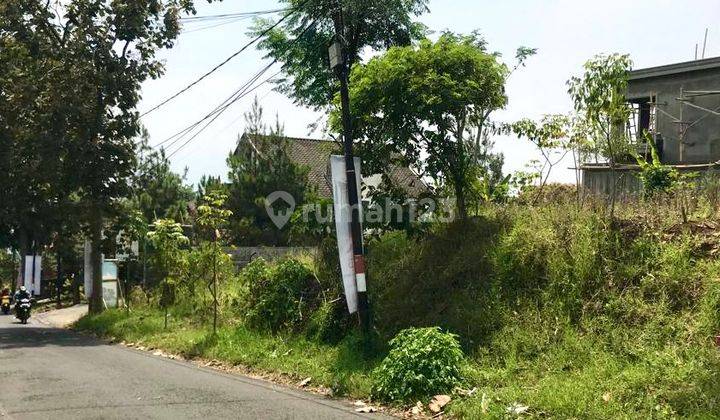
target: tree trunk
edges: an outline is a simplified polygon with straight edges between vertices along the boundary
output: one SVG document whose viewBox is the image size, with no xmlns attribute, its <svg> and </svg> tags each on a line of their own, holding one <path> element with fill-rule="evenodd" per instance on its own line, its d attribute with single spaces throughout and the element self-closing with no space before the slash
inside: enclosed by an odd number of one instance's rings
<svg viewBox="0 0 720 420">
<path fill-rule="evenodd" d="M 217 270 L 217 251 L 218 253 L 217 244 L 217 239 L 218 238 L 214 237 L 213 248 L 213 303 L 214 307 L 213 318 L 213 334 L 216 335 L 217 333 L 218 303 L 218 293 Z"/>
<path fill-rule="evenodd" d="M 80 277 L 77 273 L 73 273 L 72 276 L 72 283 L 73 301 L 73 305 L 79 305 L 81 300 L 80 295 L 80 280 L 79 282 Z"/>
<path fill-rule="evenodd" d="M 90 313 L 96 314 L 101 313 L 104 309 L 102 293 L 102 253 L 101 249 L 102 235 L 102 216 L 96 208 L 91 225 L 91 251 L 90 255 L 91 259 L 92 275 L 92 293 L 89 300 L 89 307 Z"/>
<path fill-rule="evenodd" d="M 467 209 L 465 193 L 465 189 L 456 185 L 455 187 L 456 199 L 456 203 L 459 220 L 463 220 L 467 219 Z"/>
<path fill-rule="evenodd" d="M 25 257 L 29 252 L 29 245 L 28 235 L 26 230 L 21 228 L 18 233 L 18 241 L 20 257 L 19 268 L 17 279 L 13 286 L 12 291 L 14 293 L 16 289 L 23 285 L 24 285 L 25 271 Z"/>
<path fill-rule="evenodd" d="M 62 285 L 63 281 L 62 266 L 60 253 L 56 249 L 56 260 L 57 258 L 56 265 L 57 272 L 56 283 L 56 309 L 60 309 L 62 305 L 61 300 Z"/>
</svg>

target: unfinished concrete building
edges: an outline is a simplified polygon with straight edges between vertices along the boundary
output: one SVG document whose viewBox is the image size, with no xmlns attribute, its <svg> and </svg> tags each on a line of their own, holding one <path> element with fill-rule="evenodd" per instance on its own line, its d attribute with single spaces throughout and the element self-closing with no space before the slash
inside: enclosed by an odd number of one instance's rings
<svg viewBox="0 0 720 420">
<path fill-rule="evenodd" d="M 661 163 L 674 166 L 679 172 L 714 172 L 720 168 L 720 57 L 634 70 L 630 72 L 626 97 L 632 107 L 633 113 L 625 128 L 638 153 L 650 158 L 650 146 L 647 139 L 655 143 Z M 629 155 L 624 161 L 618 162 L 613 172 L 607 163 L 595 163 L 585 162 L 581 165 L 582 185 L 586 191 L 597 194 L 610 194 L 613 188 L 625 194 L 640 191 L 641 184 L 637 175 L 639 167 Z"/>
</svg>

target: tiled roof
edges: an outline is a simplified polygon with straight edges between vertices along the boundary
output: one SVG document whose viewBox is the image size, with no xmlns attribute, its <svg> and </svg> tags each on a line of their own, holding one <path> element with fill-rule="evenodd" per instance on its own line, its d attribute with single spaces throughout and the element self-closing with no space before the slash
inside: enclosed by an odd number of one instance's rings
<svg viewBox="0 0 720 420">
<path fill-rule="evenodd" d="M 332 198 L 332 190 L 329 173 L 329 157 L 333 154 L 342 154 L 342 148 L 340 144 L 330 140 L 289 137 L 285 137 L 288 146 L 287 151 L 288 157 L 295 163 L 309 168 L 308 180 L 311 185 L 316 186 L 319 195 L 328 198 Z M 417 197 L 429 190 L 417 174 L 409 168 L 391 164 L 388 168 L 387 174 L 395 185 L 404 187 L 410 197 Z M 251 141 L 271 141 L 274 137 L 262 135 L 253 135 Z M 241 137 L 240 142 L 251 140 L 247 133 Z M 362 174 L 366 177 L 374 174 Z M 239 153 L 237 147 L 235 153 Z"/>
</svg>

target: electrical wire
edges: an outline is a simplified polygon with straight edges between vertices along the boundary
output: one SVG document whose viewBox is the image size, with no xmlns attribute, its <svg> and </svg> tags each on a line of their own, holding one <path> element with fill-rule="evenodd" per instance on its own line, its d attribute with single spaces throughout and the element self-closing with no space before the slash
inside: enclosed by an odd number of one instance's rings
<svg viewBox="0 0 720 420">
<path fill-rule="evenodd" d="M 140 115 L 141 118 L 155 111 L 189 90 L 208 77 L 217 71 L 252 45 L 266 35 L 299 10 L 309 0 L 305 0 L 304 2 L 286 14 L 274 24 L 267 28 L 249 42 L 227 58 L 225 60 L 179 91 L 152 108 Z"/>
<path fill-rule="evenodd" d="M 166 150 L 176 144 L 192 132 L 204 122 L 208 122 L 183 143 L 178 148 L 168 155 L 169 158 L 174 155 L 196 138 L 226 111 L 230 107 L 238 101 L 275 77 L 282 71 L 282 69 L 255 86 L 251 86 L 280 59 L 276 58 L 252 77 L 249 81 L 244 84 L 226 99 L 222 103 L 200 120 L 181 130 L 162 142 L 152 147 L 158 147 L 172 140 L 170 144 L 166 146 Z M 317 24 L 318 20 L 316 19 L 303 30 L 292 42 L 293 44 L 297 42 L 313 27 Z"/>
<path fill-rule="evenodd" d="M 281 8 L 277 9 L 249 12 L 240 12 L 234 13 L 213 15 L 199 16 L 195 16 L 181 17 L 180 20 L 182 22 L 189 22 L 208 21 L 217 20 L 240 17 L 253 17 L 268 14 L 273 14 L 292 10 L 292 8 Z"/>
</svg>

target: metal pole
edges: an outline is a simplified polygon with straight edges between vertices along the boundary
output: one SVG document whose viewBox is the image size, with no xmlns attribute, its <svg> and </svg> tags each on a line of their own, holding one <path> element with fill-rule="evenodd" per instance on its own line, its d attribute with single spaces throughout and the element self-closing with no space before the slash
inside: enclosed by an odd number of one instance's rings
<svg viewBox="0 0 720 420">
<path fill-rule="evenodd" d="M 352 237 L 354 270 L 358 293 L 358 307 L 361 326 L 364 332 L 369 332 L 370 326 L 369 305 L 367 291 L 364 255 L 357 186 L 353 150 L 353 141 L 350 112 L 350 106 L 348 82 L 348 76 L 349 70 L 347 52 L 345 47 L 344 26 L 341 7 L 339 3 L 334 21 L 337 40 L 341 47 L 341 62 L 333 68 L 340 82 L 340 90 L 343 133 L 343 141 L 346 169 L 346 176 L 348 188 L 348 200 L 351 210 L 351 231 Z"/>
</svg>

